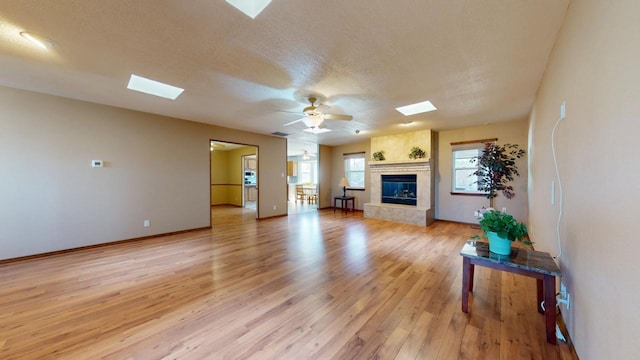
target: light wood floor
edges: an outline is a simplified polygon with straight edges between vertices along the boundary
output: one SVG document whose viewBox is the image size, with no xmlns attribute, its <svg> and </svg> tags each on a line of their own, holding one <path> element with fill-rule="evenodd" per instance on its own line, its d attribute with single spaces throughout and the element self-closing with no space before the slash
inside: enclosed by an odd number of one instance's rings
<svg viewBox="0 0 640 360">
<path fill-rule="evenodd" d="M 113 245 L 0 265 L 0 359 L 9 359 L 313 359 L 573 359 L 569 347 L 564 343 L 554 346 L 546 343 L 543 316 L 536 311 L 535 280 L 478 267 L 469 315 L 460 311 L 461 281 L 461 258 L 458 254 L 465 240 L 477 231 L 467 225 L 439 222 L 427 228 L 362 218 L 362 213 L 344 213 L 325 210 L 257 221 L 253 212 L 240 208 L 216 207 L 213 212 L 213 229 Z"/>
</svg>

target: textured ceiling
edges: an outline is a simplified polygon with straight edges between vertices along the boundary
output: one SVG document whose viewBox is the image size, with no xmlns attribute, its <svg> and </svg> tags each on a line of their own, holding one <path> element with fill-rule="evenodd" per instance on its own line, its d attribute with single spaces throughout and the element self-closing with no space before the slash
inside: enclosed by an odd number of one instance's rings
<svg viewBox="0 0 640 360">
<path fill-rule="evenodd" d="M 438 130 L 524 118 L 529 112 L 549 55 L 570 0 L 451 0 L 377 0 L 304 0 L 274 0 L 254 21 L 222 0 L 195 1 L 169 0 L 23 0 L 2 0 L 0 4 L 0 85 L 24 89 L 266 134 L 278 131 L 290 133 L 289 138 L 307 142 L 334 145 L 358 141 L 366 137 L 427 128 Z M 327 112 L 353 115 L 353 121 L 325 120 L 325 125 L 333 131 L 317 135 L 301 131 L 306 127 L 301 121 L 287 127 L 282 125 L 301 117 L 308 94 L 318 94 L 329 108 Z M 126 86 L 131 72 L 184 88 L 184 92 L 175 102 L 127 90 Z M 439 108 L 434 112 L 405 117 L 393 108 L 429 99 Z M 19 31 L 29 31 L 53 39 L 58 45 L 48 52 L 34 47 L 19 35 Z M 412 120 L 410 129 L 400 124 Z"/>
</svg>

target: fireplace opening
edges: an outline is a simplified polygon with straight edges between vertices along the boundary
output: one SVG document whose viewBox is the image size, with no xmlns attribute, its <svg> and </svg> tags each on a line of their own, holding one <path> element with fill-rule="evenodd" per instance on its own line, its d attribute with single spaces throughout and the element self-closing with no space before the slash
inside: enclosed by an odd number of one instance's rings
<svg viewBox="0 0 640 360">
<path fill-rule="evenodd" d="M 416 173 L 411 175 L 381 175 L 381 181 L 382 185 L 381 198 L 381 203 L 390 203 L 417 206 L 417 177 Z"/>
</svg>

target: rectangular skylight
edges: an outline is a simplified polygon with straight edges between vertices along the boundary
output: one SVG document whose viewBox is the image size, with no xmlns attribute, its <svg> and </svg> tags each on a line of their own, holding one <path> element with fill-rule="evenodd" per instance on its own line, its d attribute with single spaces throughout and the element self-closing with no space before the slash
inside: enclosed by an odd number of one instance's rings
<svg viewBox="0 0 640 360">
<path fill-rule="evenodd" d="M 417 103 L 396 108 L 396 110 L 406 116 L 437 110 L 437 108 L 429 101 L 425 101 L 423 102 Z"/>
<path fill-rule="evenodd" d="M 272 0 L 227 0 L 225 1 L 235 7 L 246 15 L 253 19 L 259 15 L 266 7 Z"/>
<path fill-rule="evenodd" d="M 133 90 L 141 92 L 152 95 L 174 100 L 184 91 L 184 89 L 153 80 L 146 78 L 133 74 L 131 75 L 127 88 Z"/>
<path fill-rule="evenodd" d="M 302 130 L 308 132 L 315 134 L 318 134 L 327 132 L 331 131 L 330 129 L 326 128 L 321 128 L 316 127 L 312 128 L 309 128 Z"/>
</svg>

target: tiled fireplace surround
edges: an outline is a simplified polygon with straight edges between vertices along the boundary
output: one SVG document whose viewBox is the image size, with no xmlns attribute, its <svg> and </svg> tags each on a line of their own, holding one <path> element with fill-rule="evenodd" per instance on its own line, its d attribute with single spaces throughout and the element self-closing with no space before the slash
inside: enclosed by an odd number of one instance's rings
<svg viewBox="0 0 640 360">
<path fill-rule="evenodd" d="M 379 219 L 426 226 L 433 222 L 433 213 L 431 201 L 431 171 L 429 159 L 416 159 L 418 160 L 396 161 L 391 161 L 369 162 L 370 175 L 371 203 L 364 203 L 364 216 L 366 217 Z M 417 185 L 418 193 L 417 206 L 393 204 L 381 203 L 381 175 L 397 175 L 399 174 L 417 174 Z"/>
</svg>

